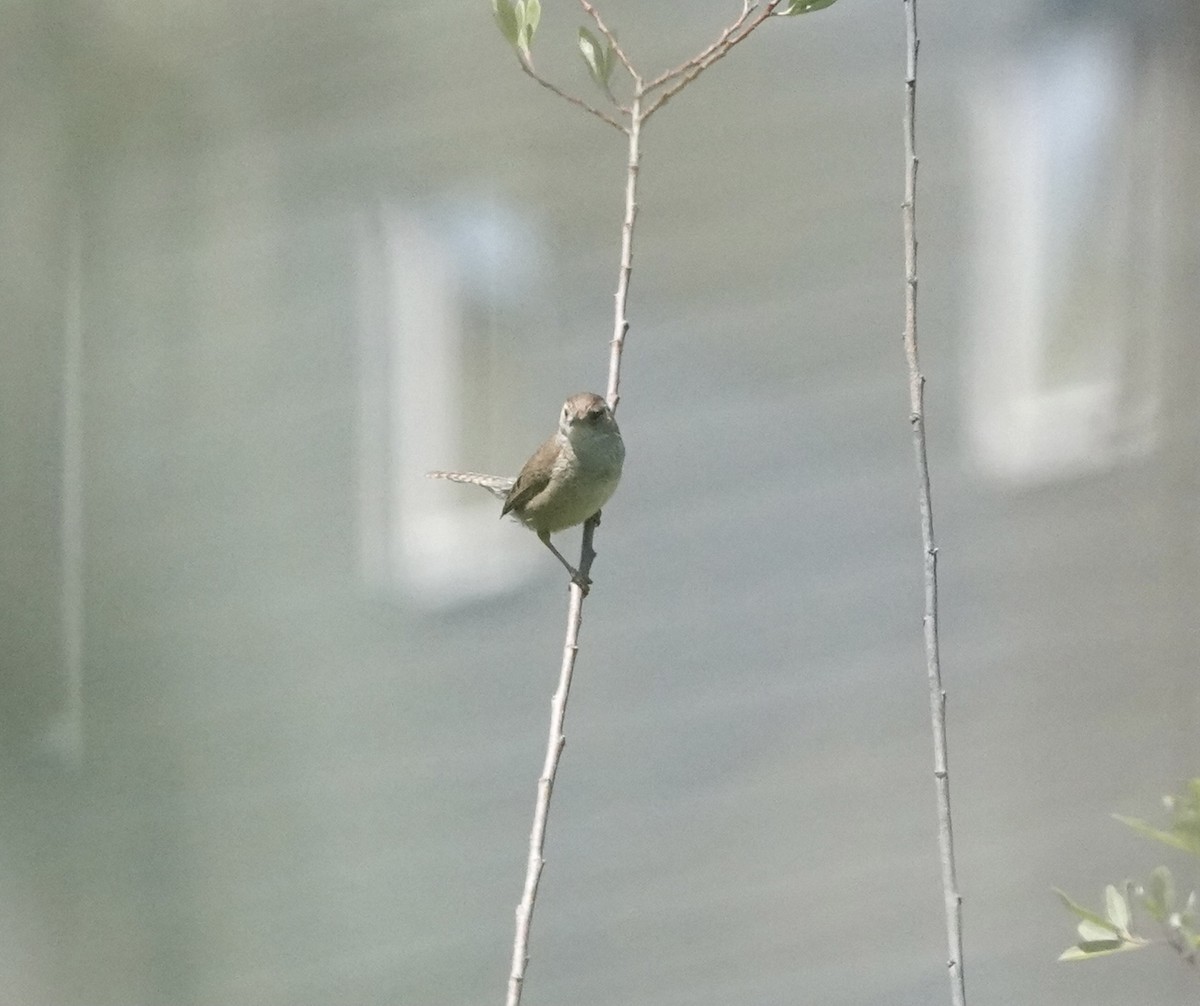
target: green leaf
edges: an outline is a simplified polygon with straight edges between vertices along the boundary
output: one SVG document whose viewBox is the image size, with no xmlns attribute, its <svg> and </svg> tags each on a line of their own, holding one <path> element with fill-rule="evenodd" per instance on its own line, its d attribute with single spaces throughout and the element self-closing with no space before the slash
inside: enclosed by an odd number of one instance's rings
<svg viewBox="0 0 1200 1006">
<path fill-rule="evenodd" d="M 593 80 L 602 87 L 607 80 L 604 50 L 594 35 L 582 26 L 579 30 L 579 49 L 588 67 Z"/>
<path fill-rule="evenodd" d="M 1107 885 L 1105 891 L 1106 913 L 1113 926 L 1123 937 L 1128 935 L 1131 918 L 1127 900 L 1113 885 Z"/>
<path fill-rule="evenodd" d="M 1162 923 L 1175 909 L 1175 893 L 1172 875 L 1165 866 L 1159 866 L 1152 871 L 1145 893 L 1142 900 L 1147 910 L 1158 922 Z"/>
<path fill-rule="evenodd" d="M 792 16 L 807 13 L 826 8 L 832 5 L 837 0 L 789 0 L 788 6 L 776 12 L 778 16 Z"/>
<path fill-rule="evenodd" d="M 515 0 L 514 6 L 518 24 L 518 36 L 517 47 L 526 58 L 530 58 L 530 48 L 537 23 L 540 19 L 540 0 Z"/>
<path fill-rule="evenodd" d="M 613 45 L 606 45 L 604 52 L 602 66 L 603 84 L 607 88 L 615 63 Z"/>
<path fill-rule="evenodd" d="M 1114 814 L 1113 817 L 1145 837 L 1151 838 L 1167 845 L 1200 856 L 1200 832 L 1192 833 L 1187 830 L 1174 829 L 1170 831 L 1165 831 L 1158 829 L 1139 819 Z"/>
<path fill-rule="evenodd" d="M 1062 890 L 1055 888 L 1054 891 L 1063 902 L 1066 908 L 1082 920 L 1089 922 L 1104 929 L 1115 936 L 1118 931 L 1109 920 L 1098 914 L 1087 909 L 1075 902 Z"/>
<path fill-rule="evenodd" d="M 1125 951 L 1139 949 L 1146 944 L 1112 939 L 1114 940 L 1086 941 L 1069 948 L 1059 956 L 1058 961 L 1078 961 Z"/>
<path fill-rule="evenodd" d="M 502 34 L 509 44 L 515 47 L 519 45 L 521 30 L 517 11 L 510 0 L 493 0 L 493 9 L 497 24 Z"/>
<path fill-rule="evenodd" d="M 1188 783 L 1182 795 L 1174 795 L 1164 798 L 1164 802 L 1172 817 L 1168 830 L 1158 829 L 1139 819 L 1113 815 L 1120 821 L 1144 836 L 1200 857 L 1200 778 L 1192 778 Z"/>
<path fill-rule="evenodd" d="M 606 90 L 615 64 L 613 47 L 609 44 L 601 45 L 600 41 L 590 32 L 585 28 L 580 27 L 579 32 L 579 49 L 588 67 L 593 80 L 600 86 Z"/>
<path fill-rule="evenodd" d="M 1083 942 L 1102 942 L 1112 940 L 1116 935 L 1112 927 L 1103 925 L 1087 920 L 1081 920 L 1077 926 L 1077 932 Z"/>
</svg>

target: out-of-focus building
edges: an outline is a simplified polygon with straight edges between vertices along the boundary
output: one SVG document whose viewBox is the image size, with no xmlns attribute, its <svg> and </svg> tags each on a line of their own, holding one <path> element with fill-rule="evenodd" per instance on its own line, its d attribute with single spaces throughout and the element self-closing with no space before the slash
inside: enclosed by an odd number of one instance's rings
<svg viewBox="0 0 1200 1006">
<path fill-rule="evenodd" d="M 562 570 L 481 492 L 422 479 L 431 466 L 513 472 L 549 428 L 566 393 L 604 387 L 625 157 L 619 137 L 520 75 L 484 4 L 7 1 L 0 10 L 0 996 L 23 1006 L 450 1004 L 501 994 L 566 606 Z M 631 318 L 620 409 L 628 466 L 601 529 L 534 933 L 526 1002 L 923 1004 L 941 1001 L 945 970 L 921 636 L 921 563 L 902 351 L 901 23 L 894 5 L 843 2 L 814 15 L 771 23 L 656 116 L 646 134 Z M 1053 962 L 1075 933 L 1051 886 L 1095 904 L 1105 883 L 1147 871 L 1163 857 L 1111 822 L 1110 811 L 1153 817 L 1159 796 L 1197 772 L 1198 360 L 1200 62 L 1190 6 L 923 10 L 919 117 L 921 322 L 942 581 L 943 652 L 971 1003 L 1185 1003 L 1195 990 L 1166 951 L 1070 968 Z M 603 10 L 639 63 L 666 68 L 710 41 L 739 5 L 609 2 Z M 535 53 L 546 74 L 585 94 L 591 86 L 574 53 L 575 8 L 547 4 Z"/>
</svg>

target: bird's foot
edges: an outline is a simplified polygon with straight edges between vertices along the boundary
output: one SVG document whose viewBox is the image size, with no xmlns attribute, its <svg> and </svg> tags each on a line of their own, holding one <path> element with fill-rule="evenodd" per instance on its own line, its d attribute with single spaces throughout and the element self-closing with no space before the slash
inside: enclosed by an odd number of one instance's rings
<svg viewBox="0 0 1200 1006">
<path fill-rule="evenodd" d="M 572 570 L 571 583 L 579 587 L 583 596 L 587 597 L 592 581 L 578 570 Z"/>
</svg>

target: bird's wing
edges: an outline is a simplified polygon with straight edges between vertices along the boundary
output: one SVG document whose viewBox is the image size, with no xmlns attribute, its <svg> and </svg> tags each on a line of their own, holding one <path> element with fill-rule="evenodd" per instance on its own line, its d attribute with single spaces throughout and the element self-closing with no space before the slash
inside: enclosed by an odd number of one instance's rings
<svg viewBox="0 0 1200 1006">
<path fill-rule="evenodd" d="M 505 501 L 501 515 L 506 515 L 515 509 L 521 508 L 546 488 L 550 481 L 557 448 L 553 438 L 542 444 L 521 470 Z"/>
</svg>

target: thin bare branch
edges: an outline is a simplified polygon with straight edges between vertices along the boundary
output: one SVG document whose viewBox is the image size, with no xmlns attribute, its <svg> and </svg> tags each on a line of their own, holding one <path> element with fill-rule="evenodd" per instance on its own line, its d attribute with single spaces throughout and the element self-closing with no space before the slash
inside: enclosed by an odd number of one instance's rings
<svg viewBox="0 0 1200 1006">
<path fill-rule="evenodd" d="M 742 18 L 723 33 L 714 45 L 705 50 L 705 55 L 695 57 L 674 71 L 669 71 L 667 80 L 660 79 L 665 84 L 670 79 L 670 85 L 655 98 L 646 108 L 642 117 L 643 123 L 677 93 L 692 82 L 700 73 L 722 58 L 735 46 L 746 38 L 775 12 L 781 0 L 770 0 L 749 23 L 737 31 L 737 26 L 743 23 L 745 17 L 753 8 L 744 11 Z M 656 84 L 647 85 L 646 91 Z"/>
<path fill-rule="evenodd" d="M 905 167 L 905 196 L 902 210 L 905 250 L 905 314 L 904 345 L 909 378 L 910 418 L 918 479 L 918 496 L 923 549 L 925 607 L 923 621 L 938 813 L 938 835 L 948 947 L 948 968 L 953 1006 L 966 1006 L 963 966 L 962 899 L 957 887 L 951 808 L 945 716 L 946 696 L 941 680 L 938 623 L 937 545 L 935 541 L 924 411 L 924 379 L 919 366 L 917 331 L 917 283 L 916 186 L 918 162 L 915 144 L 917 41 L 916 0 L 904 0 L 907 46 L 904 117 Z"/>
<path fill-rule="evenodd" d="M 519 1006 L 529 954 L 530 931 L 538 887 L 544 863 L 544 847 L 551 795 L 565 741 L 564 727 L 567 701 L 577 653 L 584 593 L 577 584 L 572 583 L 559 683 L 551 704 L 551 721 L 543 769 L 539 779 L 523 895 L 517 908 L 514 943 L 506 1006 Z M 640 98 L 635 97 L 631 111 L 625 199 L 617 289 L 614 300 L 614 333 L 610 348 L 610 363 L 607 400 L 615 410 L 618 401 L 621 353 L 628 324 L 626 313 L 632 265 L 633 235 L 637 209 L 636 192 L 640 154 Z M 598 513 L 584 524 L 579 570 L 586 579 L 596 555 L 593 544 L 595 531 L 601 521 Z"/>
<path fill-rule="evenodd" d="M 636 71 L 589 0 L 579 0 L 633 79 L 634 93 L 630 107 L 617 106 L 629 118 L 626 126 L 604 112 L 565 92 L 538 75 L 525 56 L 519 54 L 523 71 L 549 90 L 625 133 L 628 138 L 624 210 L 621 232 L 621 246 L 610 349 L 607 400 L 615 411 L 619 402 L 622 351 L 629 326 L 627 310 L 632 268 L 640 156 L 641 127 L 652 113 L 711 64 L 722 57 L 774 12 L 781 0 L 771 0 L 752 21 L 749 16 L 756 9 L 751 0 L 743 0 L 742 15 L 711 45 L 687 63 L 657 79 L 650 87 L 668 87 L 647 106 L 644 78 Z M 506 1006 L 519 1006 L 529 957 L 530 932 L 538 887 L 544 864 L 544 847 L 551 796 L 565 741 L 564 727 L 567 701 L 577 653 L 584 591 L 573 583 L 558 687 L 552 699 L 550 726 L 543 770 L 539 778 L 523 895 L 516 911 L 516 926 Z M 592 542 L 601 517 L 597 514 L 584 523 L 579 570 L 587 578 L 596 554 Z"/>
<path fill-rule="evenodd" d="M 743 0 L 743 9 L 738 19 L 724 29 L 718 39 L 709 46 L 683 63 L 661 74 L 656 78 L 645 85 L 644 91 L 648 94 L 686 72 L 695 65 L 703 62 L 727 41 L 729 37 L 741 27 L 754 9 L 756 5 L 748 0 Z"/>
<path fill-rule="evenodd" d="M 511 970 L 507 989 L 506 1006 L 519 1006 L 526 969 L 529 961 L 529 936 L 538 887 L 544 863 L 544 847 L 550 802 L 565 740 L 564 727 L 567 704 L 578 646 L 578 640 L 582 617 L 583 589 L 573 582 L 570 587 L 570 603 L 558 686 L 552 698 L 549 734 L 543 769 L 538 781 L 534 818 L 530 838 L 526 877 L 522 897 L 516 909 L 516 925 Z M 585 529 L 585 542 L 590 548 L 590 538 Z M 586 576 L 586 570 L 581 562 L 580 569 Z"/>
<path fill-rule="evenodd" d="M 635 84 L 635 89 L 641 90 L 642 78 L 621 48 L 614 33 L 607 27 L 598 11 L 588 0 L 580 0 L 581 6 L 591 17 L 599 30 L 609 43 Z"/>
<path fill-rule="evenodd" d="M 608 381 L 606 397 L 611 408 L 615 411 L 619 402 L 620 368 L 624 342 L 629 326 L 627 311 L 629 288 L 632 270 L 634 229 L 637 215 L 637 187 L 640 165 L 640 130 L 645 118 L 641 107 L 642 96 L 636 93 L 631 107 L 624 212 L 621 231 L 621 247 L 617 286 L 614 298 L 614 313 L 613 334 L 610 344 L 610 355 Z"/>
<path fill-rule="evenodd" d="M 550 81 L 542 77 L 524 56 L 518 53 L 518 62 L 525 73 L 543 87 L 570 103 L 593 115 L 624 134 L 628 134 L 629 128 L 605 112 L 596 108 L 585 101 L 564 91 Z"/>
</svg>

